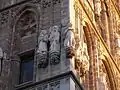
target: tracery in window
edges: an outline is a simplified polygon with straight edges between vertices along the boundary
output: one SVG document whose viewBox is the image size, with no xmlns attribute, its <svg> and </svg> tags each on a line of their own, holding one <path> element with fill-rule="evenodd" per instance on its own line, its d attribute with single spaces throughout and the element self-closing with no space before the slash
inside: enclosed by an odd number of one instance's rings
<svg viewBox="0 0 120 90">
<path fill-rule="evenodd" d="M 20 17 L 16 24 L 16 28 L 15 26 L 17 33 L 20 33 L 18 34 L 22 37 L 28 36 L 36 32 L 36 25 L 37 27 L 36 23 L 37 25 L 36 20 L 35 13 L 34 13 L 30 11 L 25 11 Z"/>
</svg>

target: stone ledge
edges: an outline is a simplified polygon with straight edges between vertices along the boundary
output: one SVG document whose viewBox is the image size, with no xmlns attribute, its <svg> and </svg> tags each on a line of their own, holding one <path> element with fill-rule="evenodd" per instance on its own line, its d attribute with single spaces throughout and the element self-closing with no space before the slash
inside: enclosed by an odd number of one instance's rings
<svg viewBox="0 0 120 90">
<path fill-rule="evenodd" d="M 25 89 L 31 87 L 36 86 L 40 84 L 49 82 L 57 79 L 58 81 L 58 79 L 62 79 L 66 77 L 71 77 L 76 84 L 78 85 L 81 90 L 84 90 L 82 86 L 79 81 L 78 81 L 76 77 L 72 71 L 71 71 L 64 73 L 50 78 L 37 82 L 33 82 L 33 81 L 25 83 L 18 85 L 15 86 L 16 90 L 20 90 Z"/>
</svg>

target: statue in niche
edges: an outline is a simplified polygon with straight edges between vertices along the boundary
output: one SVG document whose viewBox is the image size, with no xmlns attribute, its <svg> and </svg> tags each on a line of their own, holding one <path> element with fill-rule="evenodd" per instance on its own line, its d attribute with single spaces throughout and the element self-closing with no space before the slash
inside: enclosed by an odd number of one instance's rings
<svg viewBox="0 0 120 90">
<path fill-rule="evenodd" d="M 60 36 L 59 27 L 57 26 L 53 26 L 50 31 L 51 31 L 49 37 L 50 44 L 49 53 L 50 64 L 53 65 L 51 64 L 55 65 L 59 63 L 60 61 Z"/>
<path fill-rule="evenodd" d="M 66 50 L 66 57 L 69 58 L 73 58 L 71 57 L 75 56 L 75 45 L 76 43 L 73 31 L 71 30 L 67 30 L 65 37 L 64 44 L 64 46 Z"/>
<path fill-rule="evenodd" d="M 48 39 L 47 31 L 45 30 L 41 30 L 40 34 L 38 38 L 38 44 L 39 42 L 38 46 L 37 55 L 37 59 L 39 59 L 39 63 L 38 67 L 41 68 L 46 68 L 48 64 L 48 59 L 47 61 L 48 53 L 47 55 L 48 51 L 47 45 Z"/>
</svg>

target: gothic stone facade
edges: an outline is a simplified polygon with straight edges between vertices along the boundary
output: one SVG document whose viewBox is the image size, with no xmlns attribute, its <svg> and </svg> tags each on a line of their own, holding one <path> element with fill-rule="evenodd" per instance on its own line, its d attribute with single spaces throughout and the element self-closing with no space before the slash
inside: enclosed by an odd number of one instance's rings
<svg viewBox="0 0 120 90">
<path fill-rule="evenodd" d="M 115 2 L 120 2 L 120 0 L 83 0 L 23 0 L 1 0 L 0 3 L 0 90 L 119 90 L 120 74 L 120 53 L 120 17 L 120 5 Z M 34 61 L 28 61 L 33 60 Z"/>
</svg>

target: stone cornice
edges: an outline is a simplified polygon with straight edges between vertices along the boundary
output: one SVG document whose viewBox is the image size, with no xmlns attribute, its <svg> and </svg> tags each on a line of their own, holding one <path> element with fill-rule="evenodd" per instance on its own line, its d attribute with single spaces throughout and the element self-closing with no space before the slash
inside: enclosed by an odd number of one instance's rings
<svg viewBox="0 0 120 90">
<path fill-rule="evenodd" d="M 25 83 L 18 85 L 15 86 L 16 90 L 20 90 L 25 89 L 30 87 L 35 86 L 48 82 L 58 79 L 56 80 L 61 79 L 62 79 L 66 77 L 71 77 L 79 87 L 81 90 L 83 90 L 83 88 L 78 80 L 75 75 L 72 71 L 68 71 L 68 72 L 62 74 L 49 78 L 46 79 L 41 81 L 35 82 L 31 82 L 33 81 L 26 83 Z"/>
</svg>

